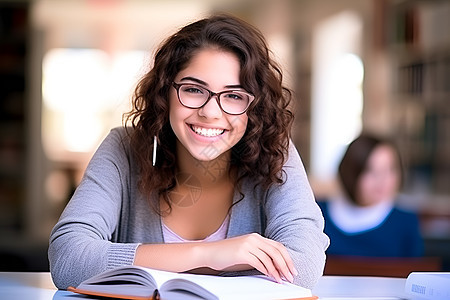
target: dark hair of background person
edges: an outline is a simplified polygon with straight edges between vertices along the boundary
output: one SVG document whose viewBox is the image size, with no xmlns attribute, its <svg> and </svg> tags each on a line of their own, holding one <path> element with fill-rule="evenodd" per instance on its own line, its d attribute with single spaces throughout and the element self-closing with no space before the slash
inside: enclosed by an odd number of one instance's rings
<svg viewBox="0 0 450 300">
<path fill-rule="evenodd" d="M 403 182 L 402 161 L 398 150 L 395 144 L 391 140 L 380 138 L 371 134 L 363 133 L 353 141 L 349 145 L 339 165 L 338 170 L 339 176 L 343 187 L 349 198 L 353 203 L 358 204 L 358 201 L 356 195 L 358 182 L 362 173 L 366 169 L 368 160 L 374 149 L 382 145 L 387 145 L 391 147 L 395 153 L 398 163 L 400 178 L 400 186 Z"/>
<path fill-rule="evenodd" d="M 282 84 L 282 75 L 281 68 L 271 57 L 271 53 L 261 32 L 246 22 L 227 14 L 219 14 L 195 22 L 186 26 L 164 41 L 156 53 L 153 67 L 139 82 L 134 94 L 132 111 L 124 116 L 125 123 L 130 123 L 135 130 L 130 134 L 132 148 L 140 170 L 139 188 L 142 193 L 148 196 L 155 191 L 170 205 L 168 193 L 176 185 L 176 137 L 171 128 L 169 121 L 169 92 L 175 77 L 189 63 L 191 58 L 202 49 L 209 48 L 233 52 L 239 59 L 241 68 L 240 82 L 244 89 L 254 95 L 255 99 L 247 111 L 248 123 L 244 136 L 232 149 L 231 168 L 238 167 L 239 175 L 236 180 L 237 188 L 244 177 L 250 176 L 256 179 L 256 182 L 266 188 L 275 183 L 282 183 L 282 167 L 286 157 L 293 114 L 288 108 L 293 93 Z M 152 166 L 153 137 L 156 136 L 158 141 L 157 160 L 156 167 Z"/>
</svg>

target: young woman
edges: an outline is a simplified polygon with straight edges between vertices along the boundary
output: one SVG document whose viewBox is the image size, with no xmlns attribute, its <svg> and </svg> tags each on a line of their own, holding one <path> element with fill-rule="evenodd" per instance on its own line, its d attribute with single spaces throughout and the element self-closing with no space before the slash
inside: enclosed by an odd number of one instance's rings
<svg viewBox="0 0 450 300">
<path fill-rule="evenodd" d="M 64 289 L 107 269 L 122 265 L 137 265 L 177 272 L 195 272 L 227 275 L 258 271 L 280 281 L 284 279 L 311 289 L 323 272 L 328 237 L 323 233 L 323 217 L 315 202 L 300 158 L 289 138 L 292 115 L 288 108 L 291 92 L 282 85 L 281 71 L 272 59 L 261 32 L 248 24 L 231 16 L 217 15 L 189 24 L 167 39 L 156 52 L 153 68 L 140 80 L 135 93 L 132 112 L 128 116 L 128 127 L 113 129 L 94 155 L 77 190 L 51 233 L 49 251 L 50 268 L 56 286 Z"/>
<path fill-rule="evenodd" d="M 328 255 L 343 255 L 385 257 L 413 257 L 422 255 L 423 248 L 418 219 L 415 213 L 398 208 L 395 204 L 402 182 L 401 160 L 398 151 L 393 143 L 367 134 L 363 134 L 354 140 L 347 149 L 339 166 L 339 174 L 346 196 L 326 202 L 319 202 L 323 211 L 325 219 L 325 231 L 332 241 L 327 251 Z"/>
</svg>

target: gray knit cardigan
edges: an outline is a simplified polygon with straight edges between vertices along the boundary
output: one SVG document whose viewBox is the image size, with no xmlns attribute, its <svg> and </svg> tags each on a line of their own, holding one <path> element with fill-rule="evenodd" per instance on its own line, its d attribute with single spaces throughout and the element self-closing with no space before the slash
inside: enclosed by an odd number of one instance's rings
<svg viewBox="0 0 450 300">
<path fill-rule="evenodd" d="M 125 128 L 114 128 L 101 144 L 89 163 L 82 180 L 51 233 L 48 253 L 52 278 L 58 288 L 65 289 L 69 286 L 76 286 L 82 281 L 98 273 L 115 267 L 133 264 L 137 246 L 142 243 L 164 243 L 160 217 L 150 206 L 148 201 L 139 192 L 137 187 L 138 169 L 132 155 Z M 324 221 L 320 210 L 314 199 L 305 171 L 298 153 L 291 142 L 288 159 L 284 166 L 285 176 L 285 183 L 281 185 L 274 185 L 267 190 L 255 188 L 251 178 L 245 179 L 242 186 L 243 199 L 232 207 L 227 238 L 255 232 L 284 244 L 289 251 L 299 273 L 293 282 L 307 288 L 312 288 L 322 274 L 325 261 L 325 251 L 330 241 L 323 231 Z M 241 199 L 241 195 L 236 191 L 234 201 Z"/>
</svg>

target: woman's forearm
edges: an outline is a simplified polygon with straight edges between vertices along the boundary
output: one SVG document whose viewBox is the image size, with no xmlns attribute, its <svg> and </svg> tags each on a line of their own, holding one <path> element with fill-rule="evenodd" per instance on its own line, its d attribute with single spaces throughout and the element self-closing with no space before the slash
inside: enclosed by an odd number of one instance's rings
<svg viewBox="0 0 450 300">
<path fill-rule="evenodd" d="M 134 265 L 163 270 L 174 272 L 183 272 L 203 267 L 205 263 L 201 254 L 201 245 L 197 243 L 168 243 L 166 244 L 142 244 L 137 248 L 134 263 Z"/>
</svg>

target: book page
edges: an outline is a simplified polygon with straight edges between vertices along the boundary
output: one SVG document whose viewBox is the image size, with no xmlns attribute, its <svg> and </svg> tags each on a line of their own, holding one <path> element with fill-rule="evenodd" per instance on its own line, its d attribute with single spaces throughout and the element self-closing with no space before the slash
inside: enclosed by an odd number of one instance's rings
<svg viewBox="0 0 450 300">
<path fill-rule="evenodd" d="M 115 295 L 126 295 L 136 297 L 147 297 L 153 294 L 153 292 L 157 286 L 153 277 L 143 268 L 129 266 L 131 267 L 124 267 L 107 271 L 94 276 L 80 284 L 77 288 L 80 293 L 100 294 L 111 297 Z"/>
<path fill-rule="evenodd" d="M 174 273 L 156 270 L 146 269 L 153 275 L 163 291 L 172 289 L 181 288 L 180 284 L 185 286 L 193 292 L 201 293 L 192 286 L 186 283 L 182 283 L 181 279 L 195 283 L 216 295 L 221 299 L 276 299 L 290 299 L 308 297 L 312 295 L 310 290 L 286 282 L 278 283 L 270 279 L 266 276 L 261 275 L 249 276 L 223 277 L 219 276 L 203 275 L 180 273 Z M 177 280 L 161 283 L 176 278 Z"/>
</svg>

